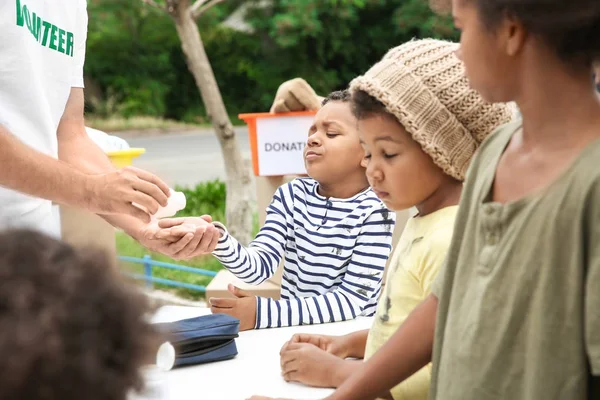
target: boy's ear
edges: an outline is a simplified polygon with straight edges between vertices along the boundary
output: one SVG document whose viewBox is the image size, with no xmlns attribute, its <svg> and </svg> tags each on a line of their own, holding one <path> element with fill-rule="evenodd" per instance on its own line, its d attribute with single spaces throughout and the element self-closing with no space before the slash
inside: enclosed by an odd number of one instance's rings
<svg viewBox="0 0 600 400">
<path fill-rule="evenodd" d="M 361 166 L 362 167 L 366 169 L 368 164 L 368 160 L 364 155 L 363 157 L 360 164 Z"/>
<path fill-rule="evenodd" d="M 520 52 L 524 47 L 527 36 L 527 32 L 523 24 L 515 18 L 511 16 L 506 16 L 504 22 L 501 27 L 504 41 L 505 51 L 508 56 L 514 56 Z"/>
</svg>

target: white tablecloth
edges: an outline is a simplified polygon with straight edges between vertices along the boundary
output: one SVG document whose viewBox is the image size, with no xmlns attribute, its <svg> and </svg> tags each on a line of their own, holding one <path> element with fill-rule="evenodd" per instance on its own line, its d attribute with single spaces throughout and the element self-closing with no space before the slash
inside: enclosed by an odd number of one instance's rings
<svg viewBox="0 0 600 400">
<path fill-rule="evenodd" d="M 334 335 L 341 335 L 370 327 L 373 318 L 359 318 L 351 321 L 329 324 L 241 332 L 236 342 L 238 350 L 238 356 L 231 360 L 203 365 L 174 369 L 166 374 L 165 391 L 169 400 L 243 400 L 255 394 L 277 397 L 312 400 L 321 399 L 330 394 L 332 390 L 312 388 L 285 382 L 281 376 L 279 352 L 283 344 L 295 333 L 314 333 Z M 165 306 L 160 309 L 154 318 L 154 322 L 168 322 L 211 313 L 208 309 L 176 306 Z"/>
</svg>

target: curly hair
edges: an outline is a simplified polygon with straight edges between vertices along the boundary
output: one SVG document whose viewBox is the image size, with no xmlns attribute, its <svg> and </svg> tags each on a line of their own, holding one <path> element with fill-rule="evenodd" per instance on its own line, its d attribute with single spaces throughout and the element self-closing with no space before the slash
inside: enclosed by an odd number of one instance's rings
<svg viewBox="0 0 600 400">
<path fill-rule="evenodd" d="M 600 1 L 596 0 L 467 0 L 475 3 L 485 24 L 491 28 L 495 28 L 505 15 L 510 15 L 517 19 L 532 33 L 539 37 L 563 59 L 569 62 L 583 62 L 591 67 L 592 61 L 600 61 Z"/>
<path fill-rule="evenodd" d="M 139 368 L 152 359 L 160 342 L 158 334 L 145 318 L 150 310 L 147 298 L 121 276 L 116 268 L 102 252 L 75 249 L 68 245 L 35 232 L 19 230 L 0 233 L 0 355 L 0 398 L 28 400 L 125 400 L 130 390 L 143 390 L 143 381 Z"/>
<path fill-rule="evenodd" d="M 321 106 L 323 106 L 332 101 L 349 102 L 351 99 L 351 95 L 349 91 L 347 90 L 343 90 L 341 91 L 337 91 L 331 92 L 328 96 L 323 99 Z"/>
</svg>

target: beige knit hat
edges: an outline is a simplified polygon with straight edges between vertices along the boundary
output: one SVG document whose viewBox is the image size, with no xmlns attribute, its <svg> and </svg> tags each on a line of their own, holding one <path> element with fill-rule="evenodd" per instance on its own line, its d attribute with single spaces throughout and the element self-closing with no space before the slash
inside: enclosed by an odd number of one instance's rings
<svg viewBox="0 0 600 400">
<path fill-rule="evenodd" d="M 364 75 L 353 80 L 350 85 L 350 91 L 363 90 L 384 104 L 388 112 L 395 116 L 412 137 L 444 172 L 458 180 L 463 181 L 469 164 L 475 152 L 484 138 L 501 125 L 510 122 L 514 112 L 513 106 L 503 104 L 487 104 L 469 85 L 464 73 L 464 66 L 455 54 L 459 45 L 451 42 L 429 39 L 411 41 L 390 50 L 381 61 L 376 64 Z"/>
</svg>

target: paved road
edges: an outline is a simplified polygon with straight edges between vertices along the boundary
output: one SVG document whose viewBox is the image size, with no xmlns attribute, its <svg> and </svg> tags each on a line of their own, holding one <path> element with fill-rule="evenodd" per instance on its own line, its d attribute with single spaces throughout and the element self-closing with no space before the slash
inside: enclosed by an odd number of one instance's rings
<svg viewBox="0 0 600 400">
<path fill-rule="evenodd" d="M 141 136 L 130 138 L 124 137 L 132 147 L 143 147 L 147 152 L 134 161 L 134 166 L 147 170 L 159 176 L 169 185 L 193 186 L 200 182 L 216 179 L 225 180 L 225 171 L 220 147 L 216 137 L 211 129 L 197 131 L 146 136 Z M 246 159 L 250 161 L 250 151 L 247 128 L 242 126 L 235 129 L 243 155 Z"/>
</svg>

